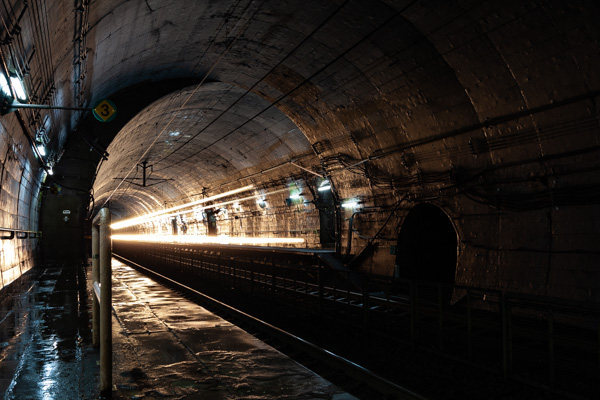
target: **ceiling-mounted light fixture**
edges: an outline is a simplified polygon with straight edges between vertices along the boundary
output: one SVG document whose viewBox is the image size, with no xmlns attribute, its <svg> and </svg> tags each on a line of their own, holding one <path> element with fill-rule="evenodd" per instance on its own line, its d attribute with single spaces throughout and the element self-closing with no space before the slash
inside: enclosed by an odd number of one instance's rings
<svg viewBox="0 0 600 400">
<path fill-rule="evenodd" d="M 266 209 L 267 204 L 266 200 L 263 198 L 261 198 L 256 202 L 259 207 L 264 209 L 265 207 Z"/>
<path fill-rule="evenodd" d="M 22 80 L 16 76 L 11 76 L 10 79 L 10 84 L 13 89 L 17 99 L 21 102 L 26 102 L 27 100 L 27 94 Z"/>
<path fill-rule="evenodd" d="M 12 93 L 7 79 L 5 75 L 1 73 L 0 74 L 0 88 L 4 96 L 12 98 Z"/>
<path fill-rule="evenodd" d="M 342 208 L 346 208 L 355 209 L 359 206 L 359 202 L 355 199 L 351 199 L 342 203 L 341 206 Z"/>
<path fill-rule="evenodd" d="M 318 191 L 323 192 L 321 191 L 326 191 L 331 189 L 331 186 L 329 180 L 323 180 L 319 186 Z"/>
<path fill-rule="evenodd" d="M 37 109 L 56 109 L 82 111 L 92 111 L 89 107 L 73 107 L 33 104 L 28 104 L 28 95 L 23 80 L 16 75 L 11 73 L 8 76 L 4 73 L 0 72 L 0 115 L 5 115 L 22 108 Z M 113 104 L 112 111 L 107 118 L 102 120 L 104 123 L 110 121 L 116 114 L 116 109 Z M 105 99 L 102 100 L 108 104 L 109 100 Z M 99 105 L 102 106 L 102 102 Z"/>
<path fill-rule="evenodd" d="M 20 104 L 27 101 L 27 95 L 25 87 L 22 80 L 15 75 L 11 74 L 8 76 L 0 72 L 0 88 L 1 92 L 0 105 L 0 116 L 16 110 Z"/>
</svg>

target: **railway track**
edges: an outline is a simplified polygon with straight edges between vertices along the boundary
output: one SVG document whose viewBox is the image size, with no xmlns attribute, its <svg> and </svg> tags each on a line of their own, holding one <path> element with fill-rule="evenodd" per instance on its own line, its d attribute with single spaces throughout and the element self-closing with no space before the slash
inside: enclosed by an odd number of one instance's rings
<svg viewBox="0 0 600 400">
<path fill-rule="evenodd" d="M 191 282 L 198 289 L 259 317 L 346 357 L 393 381 L 411 385 L 417 391 L 431 398 L 446 398 L 442 393 L 449 386 L 456 386 L 458 391 L 474 382 L 463 377 L 478 374 L 477 382 L 504 379 L 497 391 L 503 392 L 509 384 L 514 386 L 514 391 L 535 393 L 540 398 L 597 399 L 600 391 L 597 381 L 600 371 L 598 324 L 600 310 L 596 304 L 582 304 L 551 298 L 433 282 L 423 282 L 354 273 L 323 262 L 320 253 L 306 250 L 164 244 L 125 244 L 117 242 L 116 253 L 183 282 Z M 421 379 L 417 370 L 430 372 L 435 369 L 441 371 L 434 381 Z M 274 307 L 287 314 L 295 314 L 301 322 L 269 312 Z M 327 328 L 309 329 L 317 321 L 331 324 Z M 453 366 L 445 369 L 441 360 L 434 360 L 439 354 Z M 407 347 L 418 351 L 419 355 L 408 354 Z M 424 352 L 432 355 L 430 361 L 423 357 Z M 466 365 L 473 368 L 461 375 Z M 332 334 L 325 338 L 323 332 Z"/>
<path fill-rule="evenodd" d="M 386 379 L 359 365 L 275 326 L 217 300 L 175 280 L 154 271 L 118 255 L 112 254 L 115 258 L 153 277 L 166 284 L 183 296 L 196 302 L 218 315 L 241 327 L 250 333 L 342 388 L 360 398 L 373 399 L 426 400 L 426 398 Z"/>
</svg>

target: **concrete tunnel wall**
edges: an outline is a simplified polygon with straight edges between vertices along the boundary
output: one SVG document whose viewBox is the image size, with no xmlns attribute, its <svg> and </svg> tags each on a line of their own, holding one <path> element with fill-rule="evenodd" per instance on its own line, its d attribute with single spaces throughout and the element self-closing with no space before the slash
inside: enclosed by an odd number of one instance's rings
<svg viewBox="0 0 600 400">
<path fill-rule="evenodd" d="M 402 258 L 394 254 L 406 217 L 419 204 L 431 204 L 445 213 L 457 236 L 455 283 L 591 301 L 600 301 L 598 175 L 599 30 L 594 19 L 599 7 L 593 1 L 505 2 L 411 2 L 369 1 L 251 3 L 238 7 L 222 2 L 98 2 L 73 9 L 72 2 L 52 1 L 48 7 L 53 87 L 48 98 L 55 104 L 85 104 L 146 82 L 181 77 L 201 78 L 218 59 L 219 65 L 202 85 L 188 116 L 228 111 L 222 129 L 228 132 L 269 103 L 275 117 L 298 129 L 281 140 L 295 145 L 270 159 L 258 155 L 278 133 L 267 130 L 267 119 L 255 122 L 198 156 L 194 149 L 208 144 L 202 136 L 168 161 L 175 166 L 154 176 L 173 180 L 152 188 L 116 191 L 114 178 L 126 175 L 156 136 L 153 125 L 179 109 L 165 107 L 183 93 L 176 90 L 130 116 L 110 146 L 83 123 L 80 114 L 54 113 L 49 158 L 59 172 L 56 181 L 65 184 L 61 196 L 45 191 L 47 199 L 57 196 L 54 214 L 62 208 L 60 200 L 71 194 L 66 186 L 89 190 L 93 183 L 96 206 L 109 197 L 116 217 L 134 216 L 158 208 L 199 198 L 205 187 L 209 196 L 251 183 L 261 190 L 285 189 L 291 182 L 316 187 L 315 176 L 289 163 L 291 159 L 304 168 L 329 176 L 339 201 L 357 197 L 362 205 L 358 212 L 340 208 L 339 256 L 354 267 L 368 273 L 403 276 Z M 269 234 L 305 237 L 308 247 L 320 247 L 318 215 L 310 191 L 302 190 L 306 204 L 287 206 L 285 192 L 273 196 L 265 210 L 252 201 L 226 206 L 218 221 L 218 230 L 233 235 L 259 236 Z M 93 146 L 71 146 L 78 128 L 107 149 L 109 156 L 96 175 L 61 157 L 63 149 L 79 149 L 79 158 Z M 225 93 L 248 92 L 252 101 L 233 112 L 201 97 L 216 85 L 227 85 Z M 160 161 L 169 151 L 168 129 L 149 156 L 151 162 Z M 40 42 L 31 62 L 32 76 L 41 75 L 44 44 Z M 27 24 L 35 25 L 38 14 L 25 12 L 21 40 L 28 40 Z M 2 117 L 13 137 L 22 137 L 12 115 Z M 171 127 L 204 130 L 201 120 L 192 124 L 187 120 Z M 167 222 L 138 228 L 145 231 L 167 230 Z M 352 263 L 370 241 L 375 250 Z M 34 162 L 31 175 L 42 176 Z M 22 150 L 31 158 L 31 145 Z M 231 149 L 243 148 L 241 157 Z M 16 211 L 7 204 L 8 215 Z M 193 229 L 206 229 L 202 222 Z"/>
<path fill-rule="evenodd" d="M 10 230 L 30 231 L 39 231 L 38 223 L 40 199 L 40 189 L 42 184 L 43 174 L 39 169 L 31 151 L 29 143 L 21 133 L 15 119 L 11 121 L 3 118 L 0 124 L 0 227 L 8 230 L 0 233 L 3 237 L 0 241 L 0 289 L 4 288 L 39 262 L 39 238 L 28 238 L 20 239 L 18 234 L 9 234 Z"/>
</svg>

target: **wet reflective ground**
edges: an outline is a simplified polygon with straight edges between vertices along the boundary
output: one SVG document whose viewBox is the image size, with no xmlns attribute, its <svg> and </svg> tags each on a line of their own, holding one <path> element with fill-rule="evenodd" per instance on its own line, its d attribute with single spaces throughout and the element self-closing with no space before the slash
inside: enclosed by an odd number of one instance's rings
<svg viewBox="0 0 600 400">
<path fill-rule="evenodd" d="M 237 327 L 191 302 L 118 261 L 113 260 L 113 305 L 116 316 L 113 320 L 113 379 L 117 398 L 156 399 L 160 398 L 193 399 L 324 399 L 346 400 L 355 398 L 323 379 Z"/>
<path fill-rule="evenodd" d="M 354 398 L 242 330 L 113 259 L 113 369 L 114 399 L 317 399 L 348 400 Z M 92 347 L 89 319 L 90 285 L 85 278 L 90 273 L 70 266 L 34 268 L 0 293 L 0 399 L 98 399 L 98 351 Z"/>
<path fill-rule="evenodd" d="M 91 335 L 89 327 L 88 303 L 85 287 L 85 272 L 73 266 L 38 267 L 30 271 L 0 293 L 0 397 L 7 399 L 97 399 L 98 383 L 97 351 L 91 347 Z"/>
</svg>

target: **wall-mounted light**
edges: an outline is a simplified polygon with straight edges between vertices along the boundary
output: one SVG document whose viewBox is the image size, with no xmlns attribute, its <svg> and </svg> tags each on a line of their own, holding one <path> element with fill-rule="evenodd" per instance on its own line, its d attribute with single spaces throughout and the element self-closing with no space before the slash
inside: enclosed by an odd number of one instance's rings
<svg viewBox="0 0 600 400">
<path fill-rule="evenodd" d="M 259 199 L 258 198 L 257 202 L 256 202 L 259 207 L 264 209 L 265 207 L 266 209 L 267 204 L 266 200 L 263 198 Z"/>
<path fill-rule="evenodd" d="M 318 191 L 323 192 L 321 191 L 326 191 L 331 189 L 331 186 L 329 180 L 323 180 L 319 186 Z"/>
<path fill-rule="evenodd" d="M 0 101 L 0 114 L 4 115 L 16 110 L 20 104 L 19 102 L 23 103 L 27 101 L 27 94 L 22 80 L 15 75 L 11 75 L 8 77 L 2 73 L 0 73 L 0 88 L 1 92 Z"/>
<path fill-rule="evenodd" d="M 46 153 L 45 146 L 41 145 L 36 145 L 38 153 L 42 156 L 46 156 Z"/>
<path fill-rule="evenodd" d="M 12 92 L 7 79 L 5 75 L 0 73 L 0 88 L 4 96 L 12 98 L 13 97 Z"/>
<path fill-rule="evenodd" d="M 355 199 L 349 199 L 341 204 L 341 206 L 342 208 L 355 209 L 359 206 L 359 202 Z"/>
<path fill-rule="evenodd" d="M 21 102 L 26 102 L 27 100 L 27 94 L 22 80 L 16 76 L 11 76 L 10 79 L 10 84 L 12 87 L 15 93 L 17 99 Z"/>
</svg>

